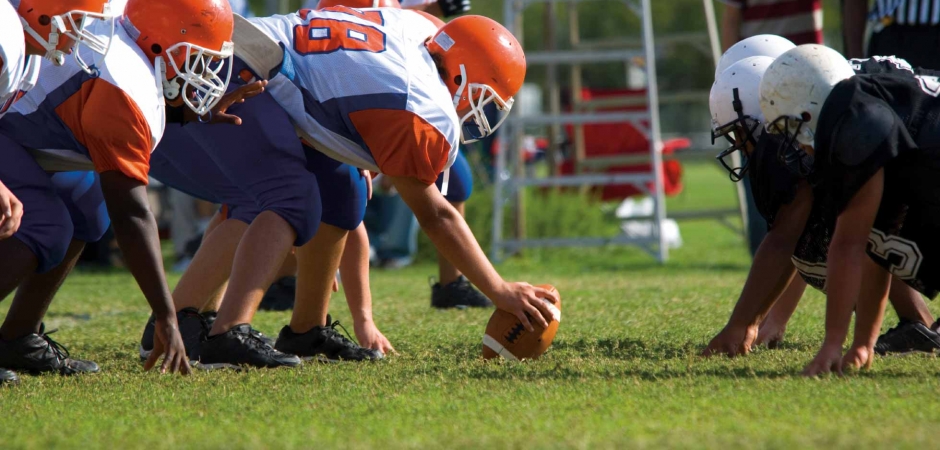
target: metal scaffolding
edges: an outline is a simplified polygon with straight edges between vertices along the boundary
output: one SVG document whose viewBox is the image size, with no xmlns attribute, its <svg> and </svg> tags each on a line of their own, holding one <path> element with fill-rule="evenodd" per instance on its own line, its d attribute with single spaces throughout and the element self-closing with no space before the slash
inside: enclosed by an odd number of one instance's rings
<svg viewBox="0 0 940 450">
<path fill-rule="evenodd" d="M 512 114 L 501 131 L 505 145 L 497 154 L 494 192 L 493 241 L 490 256 L 495 260 L 529 247 L 581 247 L 620 244 L 637 245 L 664 263 L 668 258 L 668 248 L 663 231 L 666 214 L 663 172 L 663 140 L 661 135 L 656 67 L 656 54 L 650 0 L 623 0 L 619 2 L 641 21 L 641 39 L 622 37 L 593 43 L 581 42 L 577 5 L 593 0 L 504 0 L 504 24 L 519 40 L 523 40 L 523 12 L 528 6 L 545 4 L 543 31 L 546 49 L 526 53 L 529 66 L 546 66 L 547 111 L 526 115 Z M 529 187 L 603 186 L 629 183 L 650 196 L 654 203 L 653 213 L 645 217 L 633 217 L 629 220 L 649 221 L 653 229 L 649 236 L 632 236 L 557 238 L 529 239 L 525 237 L 525 207 L 522 191 Z M 631 98 L 582 99 L 582 65 L 619 61 L 627 65 L 641 63 L 646 76 L 646 102 Z M 586 158 L 584 124 L 629 123 L 647 138 L 650 147 L 647 153 Z M 535 126 L 547 128 L 549 145 L 547 155 L 550 173 L 547 177 L 526 177 L 522 152 L 525 128 Z M 561 126 L 572 126 L 571 138 L 574 174 L 562 175 L 557 172 Z M 559 50 L 556 45 L 556 7 L 559 3 L 567 5 L 569 49 Z M 711 45 L 703 50 L 711 54 L 717 63 L 720 53 L 713 7 L 710 0 L 703 0 Z M 571 112 L 562 112 L 558 73 L 558 66 L 570 66 Z M 587 173 L 585 169 L 601 169 L 626 164 L 650 164 L 649 172 L 613 173 Z M 686 212 L 675 218 L 715 218 L 720 220 L 729 215 L 738 215 L 738 210 Z M 512 237 L 503 236 L 507 202 L 512 212 Z M 643 111 L 596 111 L 598 107 L 646 106 Z"/>
</svg>

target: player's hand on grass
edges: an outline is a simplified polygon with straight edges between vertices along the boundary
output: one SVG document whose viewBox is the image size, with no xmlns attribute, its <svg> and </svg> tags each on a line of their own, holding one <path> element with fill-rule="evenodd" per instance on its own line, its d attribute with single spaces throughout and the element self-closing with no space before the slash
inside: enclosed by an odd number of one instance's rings
<svg viewBox="0 0 940 450">
<path fill-rule="evenodd" d="M 842 369 L 842 346 L 835 344 L 824 344 L 815 357 L 804 369 L 802 373 L 804 376 L 813 377 L 830 373 L 836 373 L 841 376 L 843 374 Z"/>
<path fill-rule="evenodd" d="M 354 321 L 354 332 L 358 341 L 360 346 L 366 348 L 380 351 L 383 354 L 395 353 L 395 350 L 389 341 L 379 330 L 372 320 L 366 321 Z"/>
<path fill-rule="evenodd" d="M 235 104 L 243 103 L 247 99 L 254 97 L 263 93 L 267 84 L 267 80 L 260 80 L 243 86 L 223 96 L 209 114 L 199 117 L 190 109 L 186 108 L 184 112 L 187 116 L 187 121 L 198 121 L 202 123 L 241 125 L 242 121 L 240 117 L 233 115 L 227 113 L 228 108 Z"/>
<path fill-rule="evenodd" d="M 23 205 L 11 191 L 4 185 L 0 182 L 0 240 L 11 237 L 19 228 L 23 214 Z"/>
<path fill-rule="evenodd" d="M 770 349 L 775 349 L 782 343 L 785 333 L 786 325 L 780 325 L 766 321 L 760 326 L 760 327 L 756 342 L 756 346 L 765 345 Z"/>
<path fill-rule="evenodd" d="M 874 353 L 873 348 L 866 346 L 853 345 L 843 357 L 842 360 L 842 367 L 845 369 L 871 369 L 872 366 Z"/>
<path fill-rule="evenodd" d="M 502 289 L 497 292 L 491 299 L 497 308 L 510 312 L 517 317 L 527 330 L 534 331 L 531 320 L 545 328 L 553 318 L 552 313 L 544 299 L 548 299 L 556 305 L 560 300 L 557 291 L 551 291 L 522 282 L 515 283 L 505 283 Z"/>
<path fill-rule="evenodd" d="M 743 327 L 728 325 L 714 337 L 703 351 L 701 356 L 708 357 L 719 355 L 725 355 L 729 357 L 734 357 L 740 355 L 747 355 L 751 350 L 758 335 L 758 327 L 755 325 L 745 326 Z"/>
<path fill-rule="evenodd" d="M 191 370 L 183 341 L 179 330 L 175 315 L 163 319 L 157 318 L 155 326 L 154 348 L 144 365 L 144 370 L 149 371 L 154 367 L 161 356 L 165 354 L 165 356 L 159 370 L 162 374 L 168 372 L 173 373 L 178 372 L 183 375 L 189 375 Z"/>
</svg>

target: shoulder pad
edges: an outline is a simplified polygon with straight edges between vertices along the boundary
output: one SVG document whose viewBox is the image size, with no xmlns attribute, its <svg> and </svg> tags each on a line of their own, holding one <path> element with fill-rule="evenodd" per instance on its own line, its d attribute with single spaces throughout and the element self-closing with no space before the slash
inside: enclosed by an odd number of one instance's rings
<svg viewBox="0 0 940 450">
<path fill-rule="evenodd" d="M 895 130 L 897 126 L 897 118 L 890 106 L 880 101 L 866 101 L 855 104 L 839 120 L 833 131 L 829 141 L 832 147 L 830 151 L 831 159 L 848 166 L 855 166 L 860 164 L 870 157 L 888 138 Z"/>
</svg>

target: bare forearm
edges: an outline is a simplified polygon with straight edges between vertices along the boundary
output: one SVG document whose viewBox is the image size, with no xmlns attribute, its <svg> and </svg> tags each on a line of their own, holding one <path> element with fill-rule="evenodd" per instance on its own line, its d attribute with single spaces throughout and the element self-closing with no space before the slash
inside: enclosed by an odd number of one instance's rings
<svg viewBox="0 0 940 450">
<path fill-rule="evenodd" d="M 787 287 L 777 298 L 770 310 L 761 322 L 762 328 L 765 323 L 771 323 L 780 326 L 785 326 L 789 321 L 798 306 L 806 287 L 804 280 L 798 275 L 794 275 Z"/>
<path fill-rule="evenodd" d="M 107 172 L 102 175 L 102 185 L 108 209 L 111 214 L 115 236 L 123 253 L 126 265 L 134 277 L 155 314 L 159 317 L 165 317 L 172 314 L 174 310 L 172 298 L 166 283 L 156 221 L 150 210 L 146 198 L 146 188 L 143 183 L 131 188 L 124 186 L 115 188 L 109 181 L 121 176 Z M 124 179 L 117 182 L 125 184 L 129 181 Z"/>
<path fill-rule="evenodd" d="M 768 238 L 763 241 L 755 255 L 754 261 L 743 290 L 729 321 L 729 325 L 741 326 L 758 325 L 767 314 L 778 297 L 782 294 L 793 278 L 796 271 L 790 259 L 792 248 L 776 243 L 768 234 Z"/>
<path fill-rule="evenodd" d="M 155 219 L 148 210 L 143 217 L 127 217 L 112 221 L 116 237 L 124 255 L 128 268 L 134 277 L 155 314 L 163 315 L 174 309 L 171 297 L 166 283 L 160 246 L 157 237 L 157 227 Z"/>
<path fill-rule="evenodd" d="M 856 309 L 856 320 L 853 346 L 865 346 L 871 348 L 875 345 L 880 330 L 888 295 L 890 278 L 889 274 L 867 257 L 863 259 L 861 290 Z"/>
<path fill-rule="evenodd" d="M 852 312 L 860 293 L 860 281 L 862 274 L 862 258 L 867 258 L 864 247 L 848 244 L 833 243 L 830 248 L 829 257 L 829 267 L 827 281 L 827 301 L 825 327 L 826 327 L 825 344 L 842 345 L 847 335 Z"/>
<path fill-rule="evenodd" d="M 364 225 L 360 225 L 357 229 L 349 233 L 343 255 L 340 264 L 340 272 L 348 306 L 354 321 L 359 322 L 369 322 L 373 321 L 372 303 L 369 280 L 369 242 Z"/>
<path fill-rule="evenodd" d="M 834 346 L 844 344 L 853 308 L 860 297 L 863 286 L 870 289 L 875 281 L 861 278 L 863 275 L 880 276 L 885 277 L 880 287 L 883 297 L 887 295 L 887 279 L 883 270 L 879 272 L 867 255 L 868 238 L 880 205 L 884 186 L 884 169 L 877 172 L 858 190 L 838 217 L 830 246 L 827 285 L 826 344 Z M 866 291 L 865 295 L 877 295 Z"/>
<path fill-rule="evenodd" d="M 846 54 L 847 58 L 859 58 L 864 57 L 864 53 L 863 44 L 866 25 L 868 0 L 843 0 L 842 10 L 843 24 L 843 36 Z"/>
<path fill-rule="evenodd" d="M 452 207 L 449 203 L 443 202 L 438 208 L 437 214 L 427 217 L 417 216 L 421 227 L 435 245 L 439 252 L 469 279 L 476 286 L 487 296 L 493 295 L 503 283 L 502 279 L 485 255 L 466 223 L 457 210 Z"/>
<path fill-rule="evenodd" d="M 508 293 L 504 288 L 509 288 L 486 257 L 461 214 L 445 199 L 434 184 L 427 185 L 423 181 L 408 177 L 389 177 L 402 198 L 414 213 L 419 223 L 440 253 L 459 270 L 486 295 L 492 299 L 505 297 Z"/>
</svg>

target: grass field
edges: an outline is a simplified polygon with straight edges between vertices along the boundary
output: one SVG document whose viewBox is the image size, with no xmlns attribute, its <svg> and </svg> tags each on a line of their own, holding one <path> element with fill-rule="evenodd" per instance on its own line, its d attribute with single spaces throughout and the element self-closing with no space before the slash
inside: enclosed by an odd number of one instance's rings
<svg viewBox="0 0 940 450">
<path fill-rule="evenodd" d="M 67 283 L 48 315 L 48 326 L 61 329 L 54 337 L 68 346 L 74 355 L 98 361 L 101 374 L 81 377 L 26 377 L 16 389 L 0 389 L 0 448 L 555 448 L 685 447 L 764 448 L 825 447 L 880 448 L 932 447 L 940 430 L 938 359 L 919 357 L 877 359 L 873 371 L 841 378 L 807 380 L 797 375 L 822 337 L 823 297 L 811 292 L 794 318 L 782 350 L 760 350 L 746 358 L 701 360 L 696 354 L 724 323 L 750 264 L 740 238 L 714 222 L 682 223 L 685 246 L 673 252 L 671 262 L 661 267 L 639 251 L 627 248 L 541 252 L 536 256 L 509 261 L 499 267 L 506 278 L 556 284 L 564 299 L 564 321 L 553 348 L 539 361 L 525 364 L 483 363 L 480 359 L 480 340 L 488 311 L 430 311 L 426 278 L 435 271 L 430 265 L 373 274 L 376 322 L 401 353 L 377 364 L 308 364 L 296 370 L 197 373 L 188 379 L 142 372 L 136 357 L 136 343 L 149 311 L 131 276 L 123 273 L 77 273 Z M 711 166 L 689 168 L 687 190 L 669 205 L 677 209 L 731 201 L 729 183 Z M 287 313 L 259 313 L 255 325 L 272 335 L 287 321 Z M 350 324 L 341 294 L 334 302 L 334 317 Z"/>
</svg>

